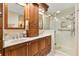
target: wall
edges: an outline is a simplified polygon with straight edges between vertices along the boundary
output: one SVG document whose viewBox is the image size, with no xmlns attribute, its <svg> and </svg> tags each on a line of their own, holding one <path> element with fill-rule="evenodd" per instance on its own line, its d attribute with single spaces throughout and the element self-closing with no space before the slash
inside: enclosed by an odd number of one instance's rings
<svg viewBox="0 0 79 59">
<path fill-rule="evenodd" d="M 11 40 L 12 38 L 16 38 L 18 35 L 19 39 L 21 37 L 22 39 L 23 35 L 21 34 L 26 34 L 26 31 L 25 30 L 17 29 L 12 29 L 14 30 L 8 29 L 9 30 L 5 29 L 3 33 L 4 37 L 3 36 L 3 40 Z M 17 38 L 17 40 L 18 40 L 18 39 Z"/>
</svg>

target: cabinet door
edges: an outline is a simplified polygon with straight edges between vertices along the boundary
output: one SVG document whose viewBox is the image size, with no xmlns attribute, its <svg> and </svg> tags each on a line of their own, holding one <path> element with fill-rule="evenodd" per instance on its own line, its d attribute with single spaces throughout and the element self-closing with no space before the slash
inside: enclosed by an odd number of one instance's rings
<svg viewBox="0 0 79 59">
<path fill-rule="evenodd" d="M 45 37 L 46 48 L 49 48 L 47 47 L 51 46 L 51 36 L 46 36 L 48 37 Z"/>
<path fill-rule="evenodd" d="M 45 54 L 48 54 L 51 50 L 51 36 L 47 36 L 46 38 L 45 36 L 45 42 L 46 50 Z"/>
<path fill-rule="evenodd" d="M 28 55 L 31 56 L 35 56 L 39 55 L 38 51 L 39 53 L 38 48 L 38 41 L 36 40 L 29 42 L 28 51 Z"/>
<path fill-rule="evenodd" d="M 27 44 L 20 44 L 22 45 L 17 45 L 12 47 L 6 48 L 5 49 L 5 56 L 27 56 Z"/>
<path fill-rule="evenodd" d="M 29 21 L 29 30 L 27 31 L 27 35 L 28 37 L 37 36 L 39 34 L 39 31 L 38 31 L 40 29 L 38 28 L 39 22 L 38 21 L 39 21 L 38 16 L 39 14 L 38 14 L 38 6 L 33 4 L 28 4 L 28 5 L 26 9 L 28 9 L 28 14 L 26 13 L 26 15 Z M 27 10 L 26 10 L 27 11 Z M 28 15 L 28 16 L 27 15 Z"/>
<path fill-rule="evenodd" d="M 39 41 L 39 49 L 41 50 L 45 49 L 45 38 L 41 38 Z"/>
<path fill-rule="evenodd" d="M 46 52 L 45 45 L 45 38 L 40 38 L 39 41 L 39 52 L 40 56 L 46 55 L 45 54 L 45 50 Z"/>
<path fill-rule="evenodd" d="M 15 51 L 16 49 L 16 55 L 19 56 L 27 56 L 27 50 L 28 48 L 27 43 L 24 43 L 23 45 L 16 47 Z"/>
<path fill-rule="evenodd" d="M 39 53 L 40 51 L 39 55 L 41 56 L 44 56 L 48 54 L 50 52 L 51 48 L 51 36 L 47 36 L 47 37 L 40 38 L 39 43 Z"/>
</svg>

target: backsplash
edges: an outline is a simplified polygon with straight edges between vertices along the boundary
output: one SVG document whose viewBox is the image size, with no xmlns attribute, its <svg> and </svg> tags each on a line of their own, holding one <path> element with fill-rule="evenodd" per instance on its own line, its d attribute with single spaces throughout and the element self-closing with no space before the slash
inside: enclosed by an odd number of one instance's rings
<svg viewBox="0 0 79 59">
<path fill-rule="evenodd" d="M 3 36 L 3 40 L 7 40 L 16 39 L 16 40 L 20 38 L 28 36 L 26 35 L 26 31 L 24 30 L 4 30 Z"/>
</svg>

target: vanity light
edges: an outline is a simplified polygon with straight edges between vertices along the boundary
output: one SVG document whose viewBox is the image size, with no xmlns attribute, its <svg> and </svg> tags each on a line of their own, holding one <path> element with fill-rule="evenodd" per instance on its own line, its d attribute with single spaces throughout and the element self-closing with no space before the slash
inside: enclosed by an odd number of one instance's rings
<svg viewBox="0 0 79 59">
<path fill-rule="evenodd" d="M 39 14 L 44 14 L 45 10 L 44 12 L 44 9 L 39 8 Z"/>
<path fill-rule="evenodd" d="M 40 12 L 38 13 L 42 15 L 44 13 Z"/>
<path fill-rule="evenodd" d="M 43 8 L 39 8 L 39 12 L 43 12 L 44 13 L 45 12 Z"/>
<path fill-rule="evenodd" d="M 39 12 L 40 11 L 43 9 L 39 8 Z"/>
<path fill-rule="evenodd" d="M 44 13 L 45 11 L 44 10 L 40 11 Z"/>
<path fill-rule="evenodd" d="M 18 3 L 19 5 L 23 6 L 27 5 L 24 3 Z"/>
<path fill-rule="evenodd" d="M 44 8 L 39 8 L 39 11 L 44 13 L 45 12 Z"/>
</svg>

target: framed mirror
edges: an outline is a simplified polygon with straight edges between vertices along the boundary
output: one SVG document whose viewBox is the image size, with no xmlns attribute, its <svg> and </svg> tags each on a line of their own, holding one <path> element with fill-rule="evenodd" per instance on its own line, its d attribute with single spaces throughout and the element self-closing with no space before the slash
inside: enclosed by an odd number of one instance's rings
<svg viewBox="0 0 79 59">
<path fill-rule="evenodd" d="M 4 25 L 5 29 L 25 29 L 25 21 L 24 12 L 25 12 L 24 8 L 25 10 L 24 6 L 21 5 L 17 3 L 5 3 L 4 6 L 4 20 L 5 18 L 4 22 L 5 26 Z"/>
</svg>

